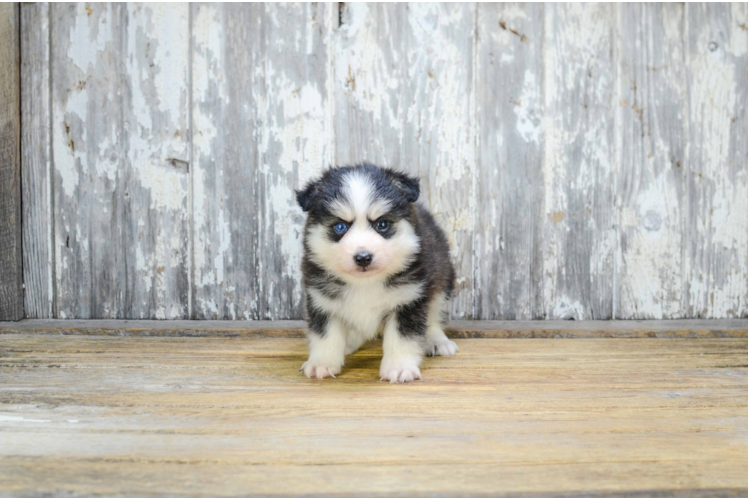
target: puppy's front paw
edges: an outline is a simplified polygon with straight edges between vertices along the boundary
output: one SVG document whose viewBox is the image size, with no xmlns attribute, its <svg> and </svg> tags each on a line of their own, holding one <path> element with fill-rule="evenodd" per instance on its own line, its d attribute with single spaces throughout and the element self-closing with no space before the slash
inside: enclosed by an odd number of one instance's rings
<svg viewBox="0 0 748 500">
<path fill-rule="evenodd" d="M 453 341 L 443 338 L 445 339 L 435 342 L 428 347 L 427 352 L 429 356 L 453 356 L 459 350 L 457 344 Z"/>
<path fill-rule="evenodd" d="M 340 373 L 342 366 L 327 366 L 323 364 L 313 362 L 309 360 L 302 365 L 301 370 L 308 378 L 312 378 L 323 379 L 329 377 L 335 378 L 336 375 Z"/>
<path fill-rule="evenodd" d="M 381 380 L 390 382 L 391 383 L 400 383 L 411 382 L 418 379 L 421 379 L 421 373 L 416 363 L 408 362 L 385 362 L 384 360 L 380 368 L 380 374 Z"/>
</svg>

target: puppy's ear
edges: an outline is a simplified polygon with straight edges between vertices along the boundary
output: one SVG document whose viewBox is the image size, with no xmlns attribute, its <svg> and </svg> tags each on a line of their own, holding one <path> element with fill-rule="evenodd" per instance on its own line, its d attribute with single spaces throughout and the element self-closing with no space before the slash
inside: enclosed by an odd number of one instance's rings
<svg viewBox="0 0 748 500">
<path fill-rule="evenodd" d="M 420 192 L 419 179 L 415 177 L 411 177 L 401 172 L 393 171 L 389 171 L 397 187 L 405 194 L 407 201 L 411 203 L 416 201 L 419 197 Z"/>
<path fill-rule="evenodd" d="M 296 190 L 296 199 L 298 203 L 304 212 L 308 212 L 311 208 L 317 189 L 318 181 L 311 181 L 301 190 Z"/>
</svg>

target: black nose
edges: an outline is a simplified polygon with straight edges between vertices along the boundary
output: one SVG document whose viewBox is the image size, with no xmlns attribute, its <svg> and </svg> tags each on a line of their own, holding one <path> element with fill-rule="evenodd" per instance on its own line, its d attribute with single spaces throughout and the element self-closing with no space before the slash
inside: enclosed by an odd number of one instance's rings
<svg viewBox="0 0 748 500">
<path fill-rule="evenodd" d="M 363 252 L 355 255 L 354 260 L 358 266 L 362 267 L 366 267 L 371 263 L 373 258 L 370 253 Z"/>
</svg>

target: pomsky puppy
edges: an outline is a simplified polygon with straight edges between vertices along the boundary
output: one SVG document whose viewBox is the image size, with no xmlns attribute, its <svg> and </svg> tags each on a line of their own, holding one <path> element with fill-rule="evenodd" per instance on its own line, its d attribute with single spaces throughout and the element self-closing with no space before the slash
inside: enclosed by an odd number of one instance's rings
<svg viewBox="0 0 748 500">
<path fill-rule="evenodd" d="M 427 209 L 415 203 L 419 196 L 419 180 L 399 172 L 364 163 L 359 165 L 331 168 L 296 193 L 298 203 L 308 215 L 304 231 L 302 271 L 307 298 L 309 358 L 300 369 L 308 377 L 322 379 L 340 374 L 346 355 L 356 352 L 363 343 L 379 334 L 383 335 L 383 357 L 380 369 L 380 378 L 392 382 L 407 382 L 422 378 L 419 367 L 423 354 L 449 356 L 456 354 L 457 345 L 446 337 L 443 330 L 448 314 L 448 304 L 456 275 L 449 257 L 449 246 L 445 235 Z"/>
</svg>

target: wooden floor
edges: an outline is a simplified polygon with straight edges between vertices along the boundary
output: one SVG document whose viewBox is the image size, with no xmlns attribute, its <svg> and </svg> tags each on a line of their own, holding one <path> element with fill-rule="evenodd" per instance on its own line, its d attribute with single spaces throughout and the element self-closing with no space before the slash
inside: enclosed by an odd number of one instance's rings
<svg viewBox="0 0 748 500">
<path fill-rule="evenodd" d="M 407 385 L 391 385 L 377 380 L 381 348 L 376 342 L 349 358 L 342 374 L 333 380 L 308 380 L 298 372 L 307 352 L 303 339 L 278 336 L 186 337 L 75 335 L 0 333 L 0 496 L 161 495 L 343 495 L 444 496 L 571 495 L 744 496 L 748 494 L 748 338 L 524 339 L 457 339 L 460 351 L 456 357 L 427 359 L 422 368 L 424 380 Z"/>
</svg>

